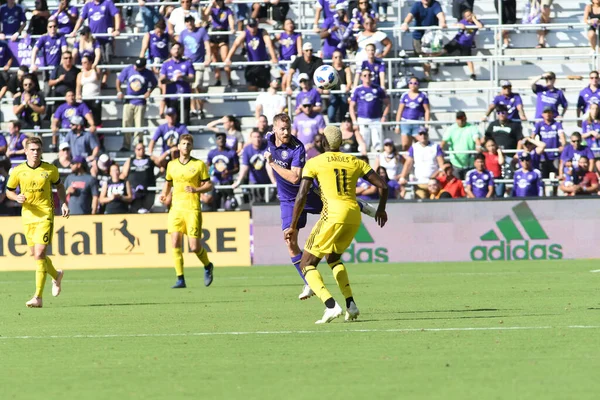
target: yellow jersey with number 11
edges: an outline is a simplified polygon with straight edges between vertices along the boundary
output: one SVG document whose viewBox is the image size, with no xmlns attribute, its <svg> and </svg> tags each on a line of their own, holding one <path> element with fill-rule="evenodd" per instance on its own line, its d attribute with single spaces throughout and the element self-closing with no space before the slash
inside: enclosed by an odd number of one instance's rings
<svg viewBox="0 0 600 400">
<path fill-rule="evenodd" d="M 22 194 L 27 198 L 23 204 L 22 213 L 23 224 L 31 224 L 49 220 L 53 222 L 54 214 L 54 208 L 52 186 L 60 183 L 60 177 L 57 167 L 42 161 L 38 167 L 34 168 L 30 167 L 25 161 L 13 169 L 9 177 L 7 184 L 7 190 L 16 190 L 19 186 L 21 195 Z"/>
<path fill-rule="evenodd" d="M 356 198 L 356 186 L 358 179 L 365 176 L 373 171 L 369 164 L 353 156 L 338 152 L 326 152 L 307 161 L 303 169 L 303 178 L 311 178 L 317 180 L 319 185 L 323 207 L 321 214 L 321 219 L 331 223 L 351 224 L 356 225 L 360 224 L 361 219 L 360 210 Z"/>
<path fill-rule="evenodd" d="M 186 164 L 182 164 L 179 159 L 172 160 L 168 163 L 166 173 L 166 180 L 172 183 L 173 187 L 172 204 L 171 209 L 180 210 L 188 210 L 201 211 L 200 193 L 189 193 L 185 191 L 185 186 L 199 187 L 201 183 L 209 180 L 208 170 L 204 162 L 195 158 L 191 158 Z"/>
</svg>

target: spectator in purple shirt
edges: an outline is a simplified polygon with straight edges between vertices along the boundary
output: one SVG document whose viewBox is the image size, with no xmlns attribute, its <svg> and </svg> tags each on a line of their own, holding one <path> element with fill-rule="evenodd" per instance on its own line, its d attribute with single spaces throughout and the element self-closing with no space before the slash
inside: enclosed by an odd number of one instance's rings
<svg viewBox="0 0 600 400">
<path fill-rule="evenodd" d="M 299 76 L 300 91 L 296 97 L 296 105 L 295 114 L 297 115 L 302 112 L 302 107 L 301 107 L 303 100 L 307 98 L 310 100 L 313 107 L 313 111 L 318 112 L 322 112 L 322 99 L 320 94 L 316 88 L 312 87 L 312 82 L 309 77 L 307 73 L 301 73 Z"/>
<path fill-rule="evenodd" d="M 126 84 L 126 96 L 143 96 L 143 99 L 130 99 L 126 100 L 123 109 L 122 128 L 128 128 L 132 127 L 141 128 L 145 123 L 145 115 L 147 100 L 158 83 L 154 74 L 146 68 L 146 58 L 138 58 L 135 63 L 122 70 L 116 81 L 117 97 L 122 101 L 124 97 L 121 85 Z M 132 132 L 125 132 L 123 136 L 123 143 L 120 151 L 130 151 L 131 146 Z M 142 141 L 143 137 L 143 132 L 139 131 L 135 133 L 136 143 Z"/>
<path fill-rule="evenodd" d="M 180 40 L 184 47 L 184 57 L 191 61 L 195 65 L 195 79 L 192 85 L 192 89 L 194 93 L 201 93 L 203 85 L 205 69 L 209 67 L 211 61 L 210 50 L 210 45 L 208 33 L 204 27 L 198 28 L 195 24 L 195 19 L 191 15 L 184 18 L 186 27 L 180 34 Z M 204 101 L 199 99 L 192 99 L 191 106 L 191 113 L 203 119 L 205 118 L 203 109 Z"/>
<path fill-rule="evenodd" d="M 181 135 L 189 133 L 186 125 L 178 122 L 178 111 L 170 106 L 165 112 L 166 123 L 159 126 L 156 130 L 148 146 L 148 154 L 150 154 L 155 164 L 161 168 L 165 168 L 168 160 L 177 158 L 178 151 L 177 146 Z M 154 156 L 153 153 L 156 142 L 160 139 L 162 139 L 162 149 L 158 157 Z"/>
<path fill-rule="evenodd" d="M 497 95 L 489 106 L 485 115 L 482 119 L 483 122 L 487 121 L 487 117 L 493 112 L 498 105 L 503 105 L 507 107 L 508 111 L 508 119 L 515 121 L 526 121 L 527 119 L 525 114 L 521 97 L 518 93 L 512 93 L 512 83 L 507 80 L 502 80 L 500 84 L 502 88 L 501 93 Z"/>
<path fill-rule="evenodd" d="M 523 153 L 519 158 L 522 167 L 515 172 L 513 179 L 513 187 L 511 195 L 513 197 L 542 197 L 544 194 L 544 185 L 540 171 L 531 167 L 531 158 L 529 153 Z"/>
<path fill-rule="evenodd" d="M 361 72 L 361 79 L 362 85 L 355 88 L 350 101 L 350 105 L 349 109 L 353 124 L 358 126 L 367 148 L 366 150 L 370 152 L 371 146 L 377 151 L 383 151 L 383 127 L 382 123 L 386 120 L 390 110 L 390 101 L 384 89 L 378 86 L 373 85 L 371 81 L 371 73 L 368 69 Z"/>
<path fill-rule="evenodd" d="M 579 159 L 583 156 L 587 157 L 588 160 L 594 160 L 594 155 L 591 149 L 587 146 L 582 146 L 582 138 L 580 132 L 573 132 L 570 138 L 570 144 L 565 145 L 564 149 L 561 154 L 560 160 L 559 173 L 559 179 L 562 178 L 563 172 L 563 168 L 565 163 L 570 160 L 576 171 L 579 167 Z M 593 172 L 594 168 L 594 163 L 589 163 L 589 172 Z"/>
<path fill-rule="evenodd" d="M 536 122 L 534 129 L 534 137 L 538 138 L 546 144 L 548 149 L 559 149 L 550 151 L 546 150 L 542 159 L 541 170 L 542 176 L 547 179 L 551 173 L 558 174 L 559 155 L 561 153 L 566 142 L 564 130 L 561 122 L 556 121 L 554 117 L 552 108 L 548 107 L 543 110 L 543 121 Z"/>
<path fill-rule="evenodd" d="M 367 55 L 367 59 L 363 61 L 360 67 L 355 75 L 354 86 L 358 86 L 359 81 L 360 71 L 367 70 L 371 71 L 371 75 L 373 84 L 386 88 L 386 63 L 381 59 L 375 57 L 375 53 L 376 49 L 374 44 L 369 44 L 365 47 L 365 51 Z"/>
<path fill-rule="evenodd" d="M 70 6 L 70 0 L 60 0 L 57 10 L 53 12 L 49 18 L 49 22 L 55 20 L 58 25 L 58 32 L 63 35 L 67 35 L 71 34 L 78 18 L 79 14 L 78 8 L 74 6 Z"/>
<path fill-rule="evenodd" d="M 38 54 L 41 50 L 43 63 L 46 66 L 58 67 L 61 61 L 61 57 L 62 53 L 67 51 L 67 43 L 65 38 L 57 32 L 58 26 L 57 21 L 50 21 L 47 26 L 49 33 L 39 38 L 33 47 L 31 55 L 31 65 L 30 70 L 33 74 L 39 68 L 36 62 Z M 48 72 L 45 74 L 49 76 Z"/>
<path fill-rule="evenodd" d="M 344 3 L 336 5 L 336 13 L 333 18 L 325 21 L 321 27 L 320 36 L 324 41 L 323 44 L 322 53 L 323 59 L 331 59 L 334 51 L 339 49 L 345 57 L 346 53 L 346 49 L 354 38 L 352 28 L 349 24 L 349 20 L 347 14 Z"/>
<path fill-rule="evenodd" d="M 295 32 L 295 22 L 289 18 L 285 20 L 283 27 L 283 32 L 275 35 L 275 41 L 277 41 L 279 45 L 279 61 L 293 61 L 294 57 L 302 57 L 302 49 L 303 43 L 302 34 Z M 282 70 L 287 71 L 289 64 L 281 65 Z"/>
<path fill-rule="evenodd" d="M 474 169 L 469 171 L 466 175 L 465 182 L 465 191 L 468 198 L 491 198 L 494 196 L 495 188 L 493 173 L 485 169 L 485 156 L 481 153 L 477 153 L 474 158 Z"/>
<path fill-rule="evenodd" d="M 172 44 L 170 51 L 171 58 L 162 65 L 160 72 L 159 82 L 165 85 L 164 94 L 191 94 L 191 89 L 190 82 L 193 82 L 195 78 L 195 71 L 191 61 L 183 58 L 183 47 L 181 43 L 177 42 Z M 181 99 L 175 95 L 166 99 L 166 103 L 167 107 L 176 109 L 178 113 L 181 113 Z M 184 123 L 188 126 L 190 119 L 190 104 L 191 106 L 190 96 L 183 99 L 183 107 Z"/>
<path fill-rule="evenodd" d="M 90 132 L 94 133 L 96 129 L 91 111 L 86 104 L 82 102 L 80 103 L 76 102 L 75 93 L 73 90 L 68 90 L 65 96 L 65 103 L 62 104 L 57 108 L 52 117 L 51 126 L 53 136 L 52 140 L 53 144 L 65 142 L 66 133 L 59 134 L 59 129 L 70 129 L 70 121 L 73 116 L 78 115 L 84 118 L 88 123 Z"/>
<path fill-rule="evenodd" d="M 6 3 L 0 6 L 0 24 L 2 27 L 0 35 L 0 40 L 4 40 L 9 37 L 12 42 L 16 41 L 24 29 L 25 28 L 27 19 L 23 7 L 17 4 L 15 0 L 7 0 Z"/>
<path fill-rule="evenodd" d="M 233 177 L 239 170 L 239 159 L 236 151 L 230 148 L 226 144 L 226 134 L 222 132 L 215 134 L 216 142 L 216 147 L 209 151 L 206 164 L 209 168 L 212 182 L 216 185 L 233 185 Z M 202 202 L 213 210 L 223 207 L 226 200 L 233 198 L 233 190 L 229 189 L 215 189 L 214 191 L 207 193 L 202 196 Z"/>
<path fill-rule="evenodd" d="M 260 61 L 270 61 L 271 64 L 277 64 L 278 62 L 272 41 L 267 31 L 258 27 L 258 21 L 253 18 L 249 18 L 247 25 L 247 29 L 236 38 L 224 61 L 228 67 L 231 65 L 231 59 L 238 47 L 244 42 L 247 54 L 247 60 L 251 62 Z M 247 65 L 244 74 L 248 87 L 248 91 L 255 91 L 259 88 L 265 89 L 269 87 L 271 77 L 270 72 L 270 65 Z"/>
<path fill-rule="evenodd" d="M 591 71 L 589 75 L 590 83 L 587 87 L 581 90 L 578 98 L 576 111 L 578 120 L 583 113 L 584 114 L 588 111 L 591 104 L 600 104 L 600 88 L 599 83 L 600 76 L 598 71 L 593 70 L 595 71 Z M 582 122 L 578 122 L 579 126 Z"/>
<path fill-rule="evenodd" d="M 582 127 L 582 137 L 586 142 L 588 147 L 593 148 L 600 148 L 600 104 L 592 104 L 589 109 L 588 116 L 583 122 Z M 600 150 L 592 150 L 596 158 L 600 158 Z M 600 172 L 600 168 L 599 162 L 595 162 L 596 166 Z"/>
<path fill-rule="evenodd" d="M 25 141 L 28 136 L 21 132 L 22 125 L 18 120 L 13 120 L 8 123 L 8 133 L 9 133 L 7 149 L 5 154 L 11 160 L 11 164 L 14 166 L 20 163 L 21 161 L 26 159 L 25 152 Z"/>
<path fill-rule="evenodd" d="M 302 112 L 295 117 L 292 127 L 292 135 L 296 136 L 305 146 L 306 151 L 313 146 L 313 140 L 316 134 L 324 132 L 326 125 L 322 115 L 314 111 L 310 99 L 304 98 L 301 104 Z"/>
<path fill-rule="evenodd" d="M 520 163 L 519 158 L 522 153 L 529 153 L 531 160 L 531 168 L 541 170 L 541 161 L 543 157 L 546 147 L 546 143 L 533 137 L 525 137 L 522 141 L 522 146 L 524 150 L 519 152 L 515 153 L 515 158 L 520 168 Z"/>
<path fill-rule="evenodd" d="M 405 93 L 401 96 L 398 110 L 396 116 L 396 122 L 405 121 L 422 121 L 429 122 L 430 118 L 430 110 L 429 101 L 427 95 L 419 90 L 420 81 L 414 76 L 409 79 L 409 91 Z M 394 129 L 396 134 L 402 134 L 402 150 L 405 151 L 410 147 L 413 141 L 413 137 L 417 135 L 422 125 L 418 124 L 401 124 Z M 427 127 L 426 123 L 424 126 Z"/>
<path fill-rule="evenodd" d="M 249 178 L 249 184 L 267 184 L 272 183 L 267 170 L 268 166 L 265 159 L 264 154 L 267 148 L 267 144 L 258 130 L 253 130 L 250 134 L 250 141 L 249 145 L 245 146 L 242 152 L 242 157 L 240 169 L 237 180 L 232 185 L 234 189 L 240 186 L 247 176 Z"/>
<path fill-rule="evenodd" d="M 166 23 L 164 19 L 160 19 L 154 26 L 154 28 L 151 32 L 147 32 L 142 39 L 142 45 L 140 51 L 139 58 L 148 58 L 152 64 L 160 64 L 169 58 L 169 50 L 170 36 L 166 30 Z M 155 74 L 159 74 L 159 67 L 154 66 L 153 69 Z"/>
<path fill-rule="evenodd" d="M 322 13 L 324 21 L 332 20 L 334 16 L 337 4 L 346 2 L 346 0 L 317 0 L 316 4 L 314 4 L 314 21 L 313 30 L 316 34 L 320 31 L 319 26 L 319 21 Z"/>
<path fill-rule="evenodd" d="M 559 116 L 564 117 L 568 107 L 568 103 L 564 95 L 563 91 L 555 87 L 556 76 L 554 72 L 550 71 L 541 75 L 541 77 L 533 79 L 531 86 L 533 93 L 537 95 L 536 104 L 536 111 L 535 118 L 538 119 L 542 118 L 542 112 L 547 107 L 552 107 L 555 118 Z M 546 86 L 536 84 L 539 80 L 543 80 L 546 82 Z M 560 106 L 562 107 L 562 111 L 559 115 L 558 108 Z"/>
<path fill-rule="evenodd" d="M 120 35 L 121 19 L 121 15 L 112 0 L 94 0 L 86 3 L 82 9 L 81 14 L 70 36 L 74 37 L 83 24 L 87 19 L 90 30 L 94 35 L 103 34 L 109 34 L 114 37 Z M 114 53 L 114 42 L 112 38 L 105 36 L 103 37 L 97 37 L 98 41 L 102 47 L 104 59 L 104 63 L 109 64 L 111 58 Z"/>
<path fill-rule="evenodd" d="M 463 12 L 463 19 L 459 21 L 456 25 L 460 29 L 456 35 L 449 43 L 444 46 L 444 54 L 449 54 L 458 53 L 459 55 L 464 57 L 472 55 L 472 49 L 474 45 L 475 36 L 478 30 L 483 28 L 483 24 L 479 21 L 475 15 L 471 10 L 468 9 Z M 470 79 L 475 81 L 476 77 L 473 61 L 466 61 L 470 72 Z"/>
<path fill-rule="evenodd" d="M 212 4 L 204 9 L 204 16 L 209 18 L 211 24 L 210 33 L 223 32 L 219 34 L 214 34 L 210 36 L 210 56 L 213 62 L 219 61 L 223 62 L 226 58 L 229 51 L 229 37 L 235 33 L 235 18 L 232 10 L 225 5 L 225 0 L 213 0 Z M 215 86 L 221 86 L 221 81 L 220 76 L 221 68 L 214 68 L 214 76 L 216 81 Z M 231 67 L 225 66 L 225 73 L 227 77 L 228 85 L 232 86 L 231 73 Z M 216 57 L 219 56 L 220 60 Z"/>
</svg>

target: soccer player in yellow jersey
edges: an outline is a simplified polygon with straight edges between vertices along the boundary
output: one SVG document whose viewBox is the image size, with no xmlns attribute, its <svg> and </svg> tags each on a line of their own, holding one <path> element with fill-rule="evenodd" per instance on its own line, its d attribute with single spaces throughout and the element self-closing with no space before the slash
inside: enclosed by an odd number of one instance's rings
<svg viewBox="0 0 600 400">
<path fill-rule="evenodd" d="M 171 235 L 174 261 L 177 277 L 177 281 L 173 288 L 186 288 L 183 267 L 182 242 L 184 234 L 188 236 L 190 250 L 195 253 L 205 267 L 204 282 L 205 286 L 209 286 L 213 280 L 213 264 L 209 261 L 207 251 L 201 246 L 202 226 L 202 220 L 200 194 L 208 192 L 213 188 L 206 165 L 203 161 L 191 157 L 191 151 L 193 147 L 193 137 L 189 134 L 184 134 L 179 138 L 178 148 L 180 155 L 178 159 L 173 160 L 168 163 L 166 173 L 166 181 L 160 199 L 163 204 L 167 203 L 169 195 L 173 189 L 171 204 L 168 216 L 168 231 Z"/>
<path fill-rule="evenodd" d="M 22 218 L 27 244 L 37 264 L 36 279 L 36 290 L 33 298 L 26 303 L 27 308 L 41 308 L 43 304 L 42 297 L 47 273 L 52 277 L 53 281 L 52 295 L 57 297 L 61 291 L 61 282 L 64 275 L 64 271 L 55 269 L 51 260 L 46 254 L 47 246 L 51 244 L 53 235 L 54 209 L 52 189 L 52 185 L 56 186 L 61 206 L 62 216 L 68 218 L 69 210 L 66 200 L 65 189 L 60 179 L 57 167 L 42 161 L 42 140 L 38 137 L 30 137 L 25 140 L 25 147 L 26 161 L 13 169 L 9 177 L 7 185 L 7 198 L 22 204 Z M 21 189 L 20 194 L 16 193 L 17 188 Z"/>
<path fill-rule="evenodd" d="M 326 140 L 325 146 L 326 152 L 307 161 L 302 173 L 302 179 L 293 212 L 291 227 L 283 233 L 286 240 L 297 240 L 298 231 L 297 226 L 309 191 L 315 179 L 319 184 L 323 206 L 320 218 L 314 227 L 305 245 L 305 249 L 301 261 L 301 268 L 309 286 L 326 306 L 323 318 L 315 322 L 318 324 L 327 323 L 340 316 L 343 311 L 325 286 L 321 275 L 316 267 L 324 256 L 333 272 L 335 280 L 346 300 L 346 321 L 354 320 L 359 316 L 359 311 L 354 300 L 347 273 L 341 257 L 352 241 L 359 228 L 361 221 L 361 212 L 356 199 L 356 182 L 362 176 L 379 189 L 380 199 L 375 219 L 382 228 L 388 220 L 385 209 L 388 193 L 387 183 L 363 161 L 339 151 L 342 140 L 341 132 L 338 127 L 328 126 L 324 133 Z"/>
</svg>

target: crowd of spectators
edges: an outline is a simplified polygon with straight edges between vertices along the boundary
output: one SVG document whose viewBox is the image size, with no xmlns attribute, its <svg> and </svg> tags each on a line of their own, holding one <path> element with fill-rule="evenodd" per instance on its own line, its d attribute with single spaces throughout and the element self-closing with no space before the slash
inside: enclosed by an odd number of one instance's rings
<svg viewBox="0 0 600 400">
<path fill-rule="evenodd" d="M 308 159 L 324 152 L 322 134 L 327 121 L 341 124 L 343 136 L 342 151 L 371 156 L 373 168 L 390 183 L 390 198 L 401 199 L 411 192 L 420 199 L 472 198 L 545 195 L 543 179 L 557 177 L 560 182 L 551 189 L 569 195 L 596 194 L 599 150 L 600 128 L 598 73 L 592 70 L 589 86 L 582 90 L 575 108 L 583 120 L 580 132 L 565 133 L 561 121 L 569 106 L 563 92 L 555 86 L 556 75 L 550 71 L 533 80 L 530 87 L 537 99 L 534 125 L 529 126 L 521 98 L 508 80 L 501 81 L 501 89 L 483 116 L 470 116 L 461 110 L 456 113 L 456 123 L 447 127 L 439 144 L 429 138 L 430 102 L 420 83 L 431 80 L 437 65 L 424 64 L 424 77 L 411 76 L 395 113 L 397 140 L 385 137 L 384 123 L 392 114 L 385 58 L 390 55 L 394 40 L 377 26 L 387 20 L 387 1 L 317 0 L 313 31 L 322 38 L 320 50 L 304 39 L 289 15 L 289 3 L 277 0 L 249 4 L 217 0 L 202 8 L 196 0 L 181 0 L 179 7 L 146 5 L 144 0 L 132 3 L 141 15 L 141 26 L 136 27 L 130 8 L 117 8 L 111 0 L 89 0 L 81 8 L 62 0 L 51 11 L 42 0 L 28 13 L 14 0 L 7 0 L 0 8 L 0 96 L 11 98 L 16 119 L 7 124 L 8 137 L 0 136 L 0 193 L 10 167 L 24 160 L 22 129 L 51 128 L 50 151 L 58 154 L 55 162 L 67 184 L 69 201 L 78 203 L 73 213 L 146 213 L 154 206 L 154 189 L 169 160 L 176 158 L 178 138 L 187 132 L 194 119 L 204 122 L 205 131 L 214 133 L 215 146 L 205 159 L 214 183 L 234 189 L 217 189 L 201 197 L 206 209 L 236 208 L 235 189 L 244 183 L 267 184 L 274 182 L 263 154 L 264 137 L 275 114 L 287 111 L 293 116 L 292 132 L 305 146 Z M 238 116 L 228 115 L 207 123 L 203 101 L 181 96 L 206 91 L 205 72 L 209 67 L 216 86 L 235 87 L 231 64 L 240 54 L 243 60 L 269 62 L 244 66 L 245 90 L 261 92 L 255 103 L 256 126 L 245 141 Z M 104 137 L 96 131 L 103 126 L 101 93 L 114 85 L 105 66 L 115 60 L 115 36 L 138 29 L 143 33 L 140 55 L 115 77 L 116 95 L 122 102 L 122 127 L 139 131 L 124 131 L 120 151 L 129 155 L 121 166 L 105 154 Z M 455 1 L 456 35 L 444 46 L 436 29 L 411 30 L 415 54 L 471 56 L 477 33 L 484 26 L 473 11 L 473 0 Z M 446 16 L 437 0 L 423 0 L 415 2 L 400 27 L 404 32 L 413 27 L 447 27 Z M 339 75 L 341 93 L 334 94 L 313 87 L 314 71 L 329 60 Z M 145 132 L 148 102 L 155 89 L 168 96 L 159 102 L 159 113 L 164 122 L 152 132 Z M 550 22 L 551 1 L 531 0 L 525 23 Z M 16 58 L 11 56 L 9 43 L 28 40 L 28 35 L 42 35 L 31 40 L 31 56 L 13 73 Z M 595 0 L 585 10 L 585 20 L 590 26 L 589 42 L 594 49 L 600 4 Z M 502 23 L 516 23 L 516 1 L 502 0 Z M 268 191 L 243 189 L 243 201 L 265 201 Z M 378 193 L 365 181 L 360 181 L 356 193 L 366 199 L 375 199 Z M 546 47 L 544 29 L 538 33 L 538 47 Z M 0 213 L 6 212 L 8 202 L 0 195 Z M 511 46 L 508 30 L 502 36 L 505 49 Z M 36 60 L 53 69 L 39 72 Z M 476 79 L 474 64 L 469 62 L 470 79 Z M 270 25 L 279 32 L 271 35 L 264 24 Z M 63 99 L 47 105 L 46 97 Z M 142 142 L 145 134 L 152 136 L 147 146 Z M 224 62 L 224 67 L 211 67 L 213 62 Z M 486 121 L 485 130 L 474 121 Z M 511 185 L 495 181 L 510 179 Z"/>
</svg>

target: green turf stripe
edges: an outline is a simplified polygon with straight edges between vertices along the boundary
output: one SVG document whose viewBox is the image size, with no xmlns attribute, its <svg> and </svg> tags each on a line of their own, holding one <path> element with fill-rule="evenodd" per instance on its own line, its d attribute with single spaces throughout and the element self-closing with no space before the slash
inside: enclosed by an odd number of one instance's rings
<svg viewBox="0 0 600 400">
<path fill-rule="evenodd" d="M 504 237 L 507 241 L 518 240 L 523 240 L 523 237 L 514 223 L 510 216 L 506 216 L 496 222 L 497 226 Z"/>
<path fill-rule="evenodd" d="M 546 233 L 525 201 L 512 208 L 513 210 L 518 220 L 519 220 L 528 236 L 534 240 L 540 240 L 549 239 Z"/>
</svg>

